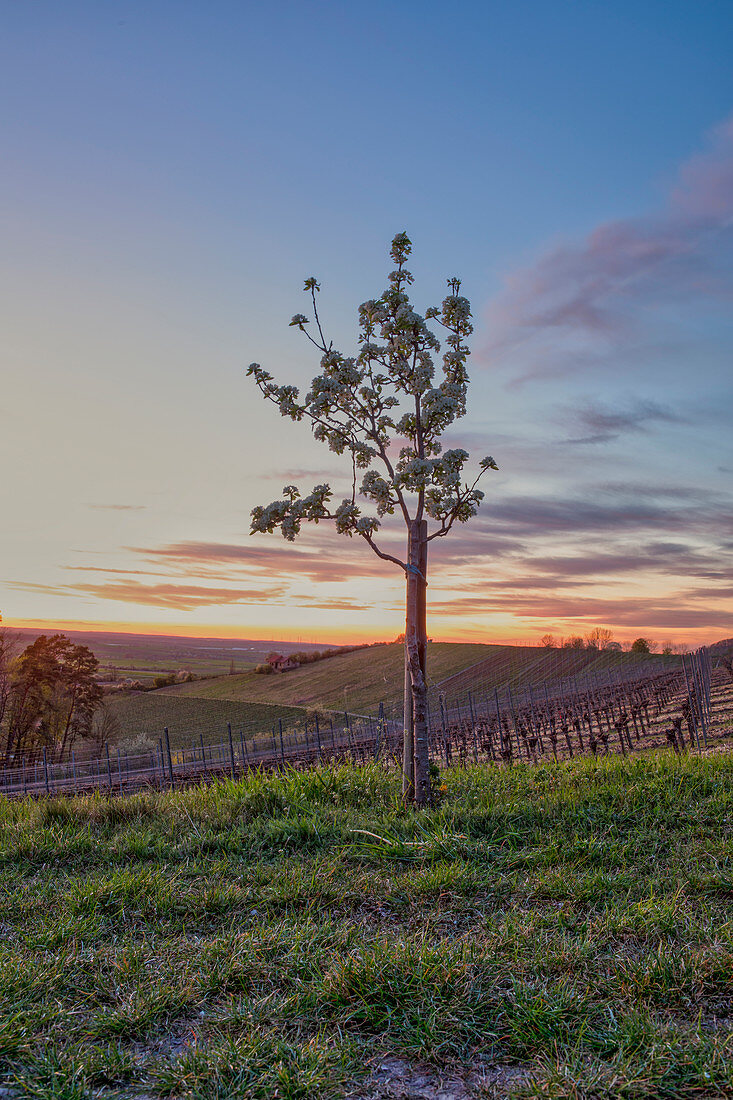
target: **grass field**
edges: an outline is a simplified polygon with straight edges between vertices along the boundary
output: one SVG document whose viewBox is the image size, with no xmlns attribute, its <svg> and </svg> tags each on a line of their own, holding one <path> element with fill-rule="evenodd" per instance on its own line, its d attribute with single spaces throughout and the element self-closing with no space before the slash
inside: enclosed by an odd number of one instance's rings
<svg viewBox="0 0 733 1100">
<path fill-rule="evenodd" d="M 430 1096 L 443 1096 L 727 1097 L 733 1094 L 732 976 L 733 972 L 733 758 L 721 754 L 700 758 L 651 757 L 446 773 L 443 804 L 418 814 L 401 808 L 395 779 L 380 768 L 283 774 L 162 795 L 0 804 L 0 859 L 3 865 L 0 956 L 0 1071 L 6 1095 L 64 1100 L 104 1097 L 259 1098 Z"/>
<path fill-rule="evenodd" d="M 123 694 L 107 697 L 107 707 L 119 725 L 117 743 L 121 746 L 156 746 L 164 728 L 168 726 L 171 746 L 175 748 L 185 748 L 199 743 L 200 736 L 207 744 L 226 740 L 228 722 L 236 735 L 241 728 L 247 731 L 266 732 L 281 719 L 286 729 L 295 724 L 301 725 L 306 712 L 301 709 L 273 704 L 247 703 L 211 698 L 170 697 L 159 690 L 140 694 Z"/>
</svg>

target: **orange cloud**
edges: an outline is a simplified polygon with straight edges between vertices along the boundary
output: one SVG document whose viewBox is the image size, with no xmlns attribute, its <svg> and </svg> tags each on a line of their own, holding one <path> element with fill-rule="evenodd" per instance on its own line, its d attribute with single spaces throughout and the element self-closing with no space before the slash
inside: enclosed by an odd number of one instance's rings
<svg viewBox="0 0 733 1100">
<path fill-rule="evenodd" d="M 285 594 L 286 589 L 283 585 L 264 592 L 260 589 L 225 588 L 170 584 L 165 583 L 148 585 L 131 580 L 98 584 L 84 584 L 56 587 L 32 584 L 18 584 L 11 587 L 57 595 L 69 596 L 81 593 L 103 599 L 176 610 L 186 611 L 206 606 L 271 602 Z"/>
</svg>

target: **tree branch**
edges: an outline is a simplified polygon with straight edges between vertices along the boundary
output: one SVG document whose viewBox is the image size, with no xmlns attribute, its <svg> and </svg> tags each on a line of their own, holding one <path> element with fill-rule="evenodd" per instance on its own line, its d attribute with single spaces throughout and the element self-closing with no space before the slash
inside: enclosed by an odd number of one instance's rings
<svg viewBox="0 0 733 1100">
<path fill-rule="evenodd" d="M 403 562 L 394 556 L 384 552 L 376 545 L 371 535 L 365 532 L 358 532 L 362 536 L 369 545 L 375 554 L 382 559 L 393 563 L 402 569 L 407 573 L 409 568 L 408 564 Z"/>
</svg>

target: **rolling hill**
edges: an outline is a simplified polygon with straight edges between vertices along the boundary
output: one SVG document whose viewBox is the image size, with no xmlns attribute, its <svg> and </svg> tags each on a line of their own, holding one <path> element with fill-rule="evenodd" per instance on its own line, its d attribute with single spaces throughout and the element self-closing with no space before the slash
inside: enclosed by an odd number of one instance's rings
<svg viewBox="0 0 733 1100">
<path fill-rule="evenodd" d="M 309 709 L 376 715 L 382 702 L 388 715 L 395 716 L 401 707 L 404 681 L 403 649 L 399 643 L 367 648 L 303 666 L 284 674 L 263 675 L 249 672 L 200 680 L 139 694 L 112 696 L 107 704 L 117 720 L 123 741 L 135 738 L 156 742 L 164 726 L 169 727 L 172 743 L 183 748 L 203 736 L 205 741 L 224 739 L 228 721 L 234 728 L 252 732 L 270 730 L 281 718 L 285 727 L 301 724 Z M 679 659 L 604 651 L 454 643 L 428 643 L 428 681 L 433 697 L 442 691 L 448 701 L 465 700 L 467 693 L 544 683 L 549 685 L 591 672 L 602 677 L 606 672 L 646 662 L 656 667 Z"/>
<path fill-rule="evenodd" d="M 404 652 L 400 643 L 372 647 L 303 666 L 285 674 L 262 675 L 251 672 L 170 687 L 156 693 L 180 698 L 184 697 L 265 703 L 302 707 L 318 707 L 331 710 L 370 713 L 382 702 L 391 707 L 402 699 L 404 668 Z M 451 643 L 428 643 L 428 682 L 434 684 L 502 651 L 508 647 L 490 645 Z"/>
<path fill-rule="evenodd" d="M 155 744 L 165 725 L 169 728 L 172 745 L 185 747 L 196 742 L 202 734 L 205 741 L 220 740 L 225 736 L 228 721 L 237 730 L 268 730 L 281 719 L 286 727 L 302 722 L 309 708 L 376 714 L 380 702 L 395 708 L 402 700 L 404 658 L 401 644 L 372 647 L 307 665 L 284 674 L 262 675 L 252 672 L 201 680 L 148 692 L 109 696 L 107 704 L 119 727 L 119 739 L 123 742 L 134 740 Z M 428 648 L 429 680 L 434 684 L 505 648 L 500 646 L 440 643 L 430 643 Z"/>
</svg>

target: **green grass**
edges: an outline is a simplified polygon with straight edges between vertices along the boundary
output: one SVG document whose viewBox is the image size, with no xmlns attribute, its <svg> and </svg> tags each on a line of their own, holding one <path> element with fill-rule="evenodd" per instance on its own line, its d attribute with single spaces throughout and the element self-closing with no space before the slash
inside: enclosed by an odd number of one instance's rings
<svg viewBox="0 0 733 1100">
<path fill-rule="evenodd" d="M 731 1011 L 733 964 L 733 758 L 721 754 L 680 760 L 665 756 L 447 772 L 442 804 L 419 814 L 401 808 L 396 778 L 377 766 L 266 775 L 168 794 L 0 804 L 0 1083 L 20 1096 L 74 1100 L 92 1097 L 319 1097 L 370 1094 L 369 1079 L 390 1056 L 411 1066 L 500 1081 L 499 1095 L 574 1097 L 721 1097 L 733 1094 Z"/>
<path fill-rule="evenodd" d="M 160 690 L 144 693 L 107 696 L 107 707 L 119 725 L 118 744 L 139 748 L 146 744 L 155 746 L 163 733 L 163 727 L 168 727 L 172 748 L 185 748 L 199 743 L 199 737 L 203 736 L 206 745 L 227 739 L 227 723 L 231 723 L 235 737 L 240 729 L 267 733 L 281 719 L 286 730 L 295 724 L 301 727 L 306 711 L 297 708 L 267 704 L 237 702 L 213 698 L 203 699 L 167 695 Z"/>
</svg>

